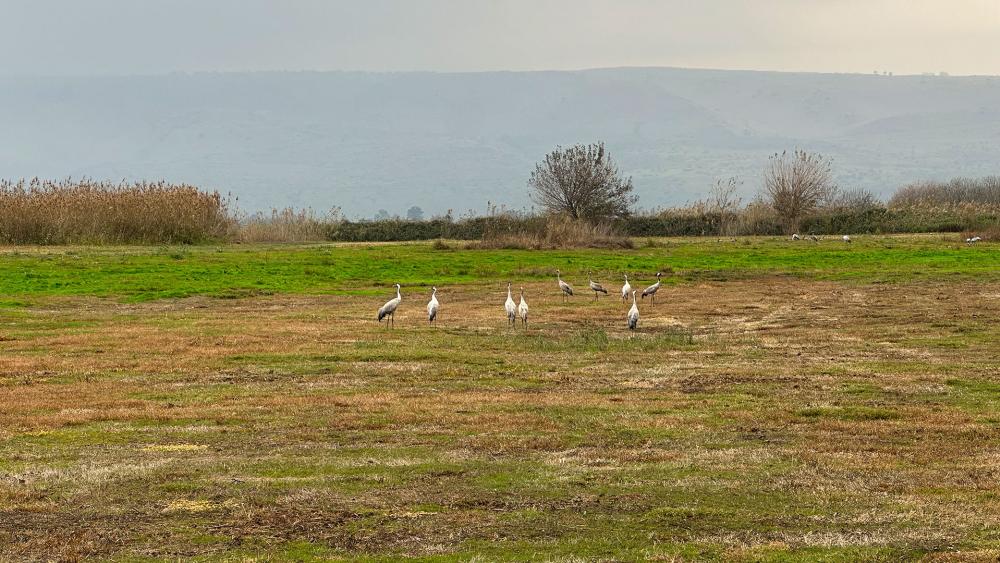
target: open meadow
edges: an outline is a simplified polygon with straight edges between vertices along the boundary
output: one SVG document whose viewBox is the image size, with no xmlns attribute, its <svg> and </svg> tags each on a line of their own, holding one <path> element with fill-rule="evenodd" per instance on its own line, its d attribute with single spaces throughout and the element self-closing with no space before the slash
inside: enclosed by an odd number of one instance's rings
<svg viewBox="0 0 1000 563">
<path fill-rule="evenodd" d="M 460 243 L 260 245 L 173 247 L 20 247 L 0 249 L 0 560 L 322 559 L 339 558 L 689 560 L 996 560 L 1000 555 L 1000 247 L 995 242 L 967 245 L 956 235 L 858 236 L 851 245 L 830 237 L 818 243 L 777 238 L 638 239 L 634 250 L 464 250 Z M 618 290 L 624 272 L 639 290 L 659 271 L 665 276 L 655 304 L 641 302 L 639 329 L 630 334 Z M 528 328 L 507 329 L 503 308 L 507 282 L 523 288 L 532 313 Z M 391 331 L 374 318 L 399 282 L 404 296 Z M 437 326 L 427 326 L 425 306 L 434 284 L 442 308 Z M 589 271 L 613 293 L 596 301 L 586 289 Z M 557 267 L 578 294 L 564 303 L 555 284 Z"/>
</svg>

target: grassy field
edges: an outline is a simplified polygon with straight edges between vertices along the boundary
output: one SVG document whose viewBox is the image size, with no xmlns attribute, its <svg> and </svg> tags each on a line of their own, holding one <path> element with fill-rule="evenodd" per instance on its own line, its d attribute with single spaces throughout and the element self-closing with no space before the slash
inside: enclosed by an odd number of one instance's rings
<svg viewBox="0 0 1000 563">
<path fill-rule="evenodd" d="M 1000 550 L 1000 246 L 966 246 L 953 234 L 794 243 L 784 239 L 661 239 L 628 251 L 437 251 L 428 244 L 115 248 L 24 248 L 0 250 L 0 559 L 308 559 L 317 558 L 534 559 L 898 560 L 903 559 L 996 560 Z M 615 290 L 622 271 L 643 286 L 660 270 L 669 273 L 655 305 L 642 304 L 639 332 L 625 330 L 625 304 L 583 292 L 589 272 Z M 533 317 L 528 329 L 507 330 L 502 308 L 507 280 L 524 286 Z M 405 297 L 392 332 L 373 320 L 397 281 Z M 427 327 L 423 310 L 433 283 L 442 304 L 439 326 Z M 552 275 L 558 267 L 580 295 L 563 304 Z"/>
</svg>

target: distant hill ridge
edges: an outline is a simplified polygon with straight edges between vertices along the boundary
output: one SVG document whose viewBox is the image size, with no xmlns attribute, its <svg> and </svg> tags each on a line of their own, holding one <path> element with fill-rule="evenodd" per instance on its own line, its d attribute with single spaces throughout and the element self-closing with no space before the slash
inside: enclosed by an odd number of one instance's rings
<svg viewBox="0 0 1000 563">
<path fill-rule="evenodd" d="M 846 187 L 865 187 L 884 194 L 911 180 L 1000 173 L 1000 78 L 786 73 L 662 68 L 615 68 L 580 71 L 443 73 L 294 72 L 177 74 L 157 76 L 70 78 L 0 77 L 0 176 L 143 178 L 190 182 L 238 195 L 241 208 L 256 209 L 290 205 L 323 208 L 339 205 L 350 216 L 371 216 L 380 208 L 399 215 L 415 204 L 429 214 L 485 208 L 487 200 L 518 209 L 529 205 L 525 182 L 535 162 L 556 145 L 603 140 L 634 182 L 643 207 L 674 205 L 700 198 L 716 177 L 743 176 L 747 196 L 758 187 L 761 169 L 770 153 L 800 147 L 832 155 L 839 182 Z"/>
</svg>

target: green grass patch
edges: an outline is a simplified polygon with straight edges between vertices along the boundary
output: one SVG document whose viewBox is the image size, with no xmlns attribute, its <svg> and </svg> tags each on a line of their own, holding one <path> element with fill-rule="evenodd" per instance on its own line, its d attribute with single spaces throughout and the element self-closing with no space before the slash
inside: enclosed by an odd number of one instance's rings
<svg viewBox="0 0 1000 563">
<path fill-rule="evenodd" d="M 971 247 L 928 237 L 892 237 L 893 245 L 883 245 L 878 237 L 863 237 L 850 246 L 830 242 L 817 245 L 791 245 L 779 238 L 757 237 L 738 243 L 718 242 L 714 239 L 669 239 L 661 245 L 633 250 L 575 250 L 571 251 L 475 250 L 435 251 L 430 243 L 373 245 L 270 245 L 172 248 L 116 247 L 65 249 L 30 249 L 0 254 L 0 295 L 18 295 L 17 303 L 28 297 L 52 295 L 83 295 L 108 296 L 133 301 L 200 295 L 230 298 L 277 293 L 345 293 L 383 295 L 394 282 L 404 284 L 404 295 L 410 288 L 474 283 L 489 280 L 554 278 L 555 268 L 561 268 L 566 279 L 582 287 L 589 270 L 599 279 L 617 280 L 623 272 L 631 273 L 637 286 L 652 280 L 656 270 L 669 272 L 665 281 L 734 279 L 766 275 L 792 275 L 814 279 L 854 280 L 860 282 L 969 277 L 1000 280 L 1000 248 L 990 245 Z"/>
<path fill-rule="evenodd" d="M 1000 382 L 985 380 L 948 379 L 946 383 L 949 389 L 948 401 L 964 411 L 979 417 L 981 421 L 996 425 L 1000 424 Z"/>
</svg>

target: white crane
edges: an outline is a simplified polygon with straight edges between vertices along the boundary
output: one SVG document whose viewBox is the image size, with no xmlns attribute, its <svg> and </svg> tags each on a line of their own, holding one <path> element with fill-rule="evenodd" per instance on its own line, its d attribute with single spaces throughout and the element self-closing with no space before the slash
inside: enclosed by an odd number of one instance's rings
<svg viewBox="0 0 1000 563">
<path fill-rule="evenodd" d="M 401 301 L 401 295 L 400 291 L 401 287 L 398 283 L 395 285 L 397 292 L 395 298 L 388 301 L 379 309 L 377 318 L 380 323 L 384 318 L 388 316 L 390 320 L 387 320 L 387 328 L 389 327 L 391 322 L 394 328 L 394 314 Z"/>
<path fill-rule="evenodd" d="M 558 285 L 561 291 L 563 296 L 563 301 L 568 296 L 574 295 L 572 287 L 561 279 L 561 272 L 557 268 L 557 277 Z"/>
<path fill-rule="evenodd" d="M 636 301 L 636 297 L 637 289 L 632 291 L 633 302 L 632 306 L 627 315 L 628 326 L 630 330 L 635 330 L 637 327 L 639 319 L 639 312 Z"/>
<path fill-rule="evenodd" d="M 621 294 L 623 303 L 625 303 L 632 289 L 630 284 L 628 280 L 627 274 L 624 274 L 624 278 L 625 282 L 621 289 Z"/>
<path fill-rule="evenodd" d="M 439 307 L 439 303 L 436 297 L 436 293 L 437 291 L 436 287 L 432 287 L 432 295 L 430 300 L 427 305 L 428 319 L 430 323 L 434 323 L 436 319 L 438 314 Z"/>
<path fill-rule="evenodd" d="M 659 271 L 656 275 L 657 279 L 657 282 L 643 290 L 641 294 L 641 298 L 643 299 L 647 296 L 651 296 L 651 303 L 655 302 L 655 295 L 659 289 L 661 285 L 661 275 L 662 275 Z"/>
<path fill-rule="evenodd" d="M 843 234 L 842 240 L 846 243 L 852 243 L 851 238 L 850 236 L 845 234 L 844 236 Z"/>
<path fill-rule="evenodd" d="M 529 310 L 528 305 L 524 297 L 524 290 L 522 286 L 520 289 L 520 301 L 518 305 L 518 315 L 522 322 L 522 326 L 526 327 L 528 320 Z"/>
<path fill-rule="evenodd" d="M 801 236 L 797 233 L 796 233 L 791 236 L 791 240 L 796 241 L 800 240 Z"/>
<path fill-rule="evenodd" d="M 511 284 L 509 281 L 508 286 L 507 298 L 505 304 L 505 309 L 509 325 L 514 326 L 516 322 L 517 309 L 511 293 Z"/>
<path fill-rule="evenodd" d="M 595 294 L 595 300 L 597 300 L 600 293 L 608 294 L 608 291 L 599 283 L 593 282 L 590 271 L 588 274 L 589 287 Z"/>
<path fill-rule="evenodd" d="M 977 243 L 975 242 L 979 242 L 982 240 L 980 236 L 974 236 L 966 239 L 966 242 L 970 244 Z"/>
</svg>

